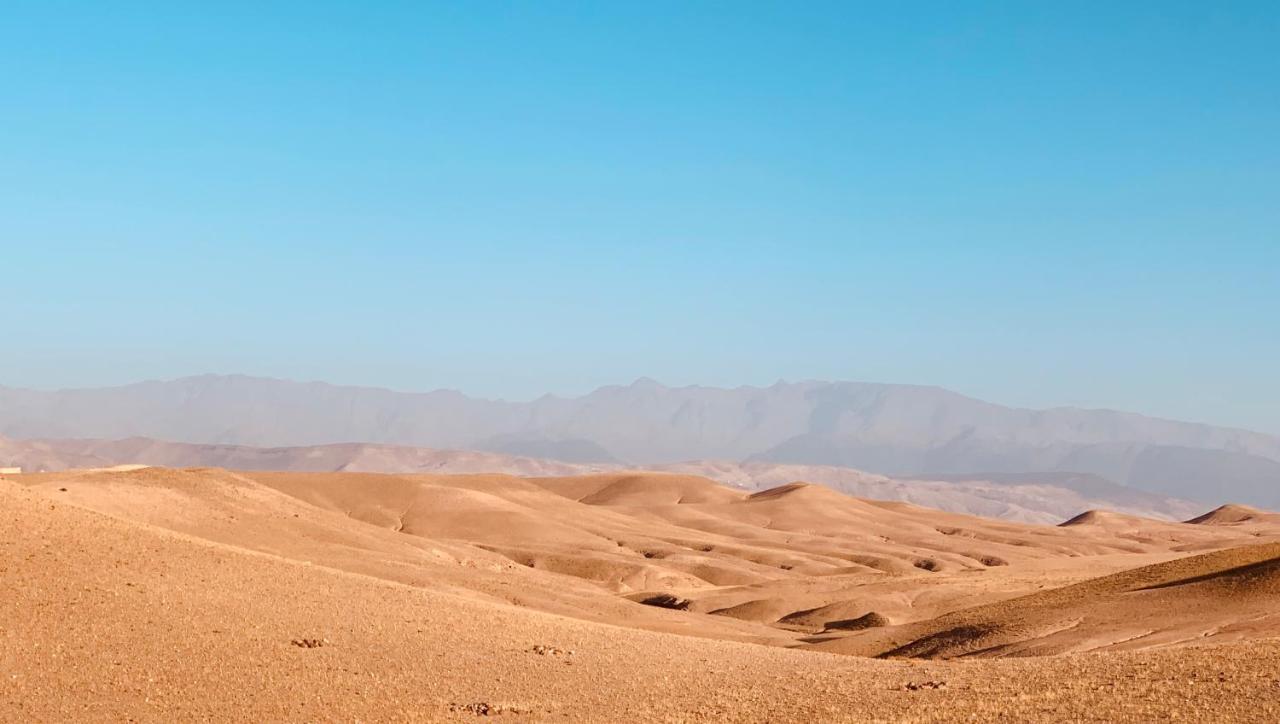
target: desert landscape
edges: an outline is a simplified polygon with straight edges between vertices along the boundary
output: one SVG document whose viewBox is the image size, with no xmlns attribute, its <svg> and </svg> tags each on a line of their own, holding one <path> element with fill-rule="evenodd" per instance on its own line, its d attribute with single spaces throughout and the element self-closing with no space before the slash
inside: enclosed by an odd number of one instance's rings
<svg viewBox="0 0 1280 724">
<path fill-rule="evenodd" d="M 6 720 L 338 719 L 417 720 L 774 720 L 925 721 L 982 719 L 1274 721 L 1280 708 L 1280 515 L 1241 505 L 1226 505 L 1179 523 L 1093 509 L 1054 526 L 966 516 L 901 503 L 861 499 L 800 481 L 753 493 L 690 475 L 632 470 L 560 477 L 245 471 L 129 466 L 4 475 L 0 482 L 3 597 L 0 708 Z"/>
<path fill-rule="evenodd" d="M 83 722 L 760 722 L 1280 723 L 1280 3 L 473 2 L 160 3 L 67 1 L 4 3 L 0 44 L 0 724 Z"/>
</svg>

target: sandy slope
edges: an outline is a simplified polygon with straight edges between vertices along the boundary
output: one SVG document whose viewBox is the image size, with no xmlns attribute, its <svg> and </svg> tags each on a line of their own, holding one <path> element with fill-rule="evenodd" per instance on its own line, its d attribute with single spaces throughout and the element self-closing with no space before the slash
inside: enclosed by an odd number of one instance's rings
<svg viewBox="0 0 1280 724">
<path fill-rule="evenodd" d="M 1025 525 L 950 514 L 899 503 L 860 500 L 817 486 L 792 484 L 757 493 L 734 490 L 695 476 L 618 473 L 527 480 L 505 475 L 390 475 L 355 473 L 248 473 L 211 469 L 176 470 L 151 468 L 131 471 L 94 471 L 22 476 L 23 481 L 77 505 L 210 540 L 441 591 L 464 592 L 594 621 L 626 620 L 630 626 L 761 643 L 798 645 L 817 623 L 782 620 L 803 611 L 831 606 L 886 616 L 895 624 L 926 620 L 967 606 L 996 601 L 1198 551 L 1256 542 L 1256 530 L 1230 526 L 1173 524 L 1105 513 L 1088 513 L 1086 522 L 1061 527 Z M 657 607 L 630 604 L 663 595 L 687 602 L 686 610 L 716 616 L 691 616 Z"/>
<path fill-rule="evenodd" d="M 869 655 L 949 658 L 959 656 L 1028 656 L 1108 649 L 1130 649 L 1198 642 L 1238 641 L 1280 634 L 1280 543 L 1238 547 L 1143 567 L 1044 592 L 964 610 L 912 625 L 879 629 L 875 632 L 819 642 L 821 650 Z"/>
<path fill-rule="evenodd" d="M 485 708 L 512 719 L 681 720 L 945 719 L 1006 713 L 1019 718 L 1273 720 L 1280 715 L 1280 648 L 1266 626 L 1239 630 L 1228 645 L 959 663 L 873 660 L 791 649 L 831 621 L 855 618 L 866 600 L 918 602 L 889 617 L 914 615 L 923 628 L 984 596 L 1011 612 L 1028 610 L 1017 594 L 1146 562 L 1152 567 L 1087 582 L 1040 608 L 1063 608 L 1141 588 L 1161 607 L 1176 599 L 1236 600 L 1243 585 L 1261 607 L 1276 601 L 1267 549 L 1230 548 L 1263 530 L 1186 524 L 1181 535 L 1134 540 L 1131 531 L 1025 526 L 850 499 L 820 488 L 792 487 L 752 496 L 688 477 L 611 476 L 533 482 L 500 476 L 318 476 L 151 469 L 18 477 L 24 486 L 0 480 L 0 584 L 11 593 L 0 600 L 0 719 L 86 718 L 470 719 Z M 693 597 L 695 607 L 677 612 L 629 600 L 658 590 Z M 738 617 L 701 611 L 743 596 L 765 613 Z M 1228 547 L 1205 558 L 1173 560 L 1186 545 Z M 976 545 L 1003 556 L 1007 565 L 987 565 L 964 553 Z M 942 564 L 937 571 L 893 564 L 924 555 Z M 624 561 L 642 572 L 622 575 Z"/>
</svg>

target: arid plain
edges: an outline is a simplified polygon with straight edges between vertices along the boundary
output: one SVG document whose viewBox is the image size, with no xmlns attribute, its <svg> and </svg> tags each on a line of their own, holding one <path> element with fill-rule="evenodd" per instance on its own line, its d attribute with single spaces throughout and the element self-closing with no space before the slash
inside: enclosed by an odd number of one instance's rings
<svg viewBox="0 0 1280 724">
<path fill-rule="evenodd" d="M 689 475 L 617 473 L 564 478 L 237 472 L 215 469 L 139 468 L 5 476 L 0 482 L 0 573 L 6 593 L 0 606 L 0 712 L 6 720 L 342 719 L 667 720 L 962 720 L 1004 717 L 1053 720 L 1276 720 L 1280 710 L 1280 516 L 1242 507 L 1225 507 L 1183 524 L 1091 511 L 1061 526 L 1028 525 L 853 498 L 801 483 L 750 494 Z"/>
</svg>

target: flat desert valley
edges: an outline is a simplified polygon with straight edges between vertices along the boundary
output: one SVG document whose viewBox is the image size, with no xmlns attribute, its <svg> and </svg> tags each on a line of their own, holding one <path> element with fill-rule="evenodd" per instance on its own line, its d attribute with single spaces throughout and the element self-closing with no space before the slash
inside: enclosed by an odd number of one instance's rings
<svg viewBox="0 0 1280 724">
<path fill-rule="evenodd" d="M 370 720 L 765 721 L 1278 721 L 1280 713 L 1280 515 L 1231 504 L 1178 523 L 1094 509 L 1056 525 L 990 519 L 856 497 L 798 482 L 753 493 L 690 475 L 617 471 L 567 477 L 269 472 L 143 467 L 0 475 L 0 719 L 8 721 Z"/>
</svg>

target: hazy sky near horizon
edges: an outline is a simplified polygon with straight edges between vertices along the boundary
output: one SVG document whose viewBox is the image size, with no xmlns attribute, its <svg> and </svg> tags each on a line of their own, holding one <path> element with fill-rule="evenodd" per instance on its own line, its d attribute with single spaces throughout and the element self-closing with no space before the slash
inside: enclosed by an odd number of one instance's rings
<svg viewBox="0 0 1280 724">
<path fill-rule="evenodd" d="M 1098 406 L 1280 432 L 1280 7 L 1275 3 L 417 3 L 114 3 L 8 2 L 0 29 L 0 386 L 92 386 L 207 372 L 234 372 L 521 399 L 651 376 L 669 384 L 749 385 L 808 378 L 936 384 L 1004 404 Z"/>
</svg>

